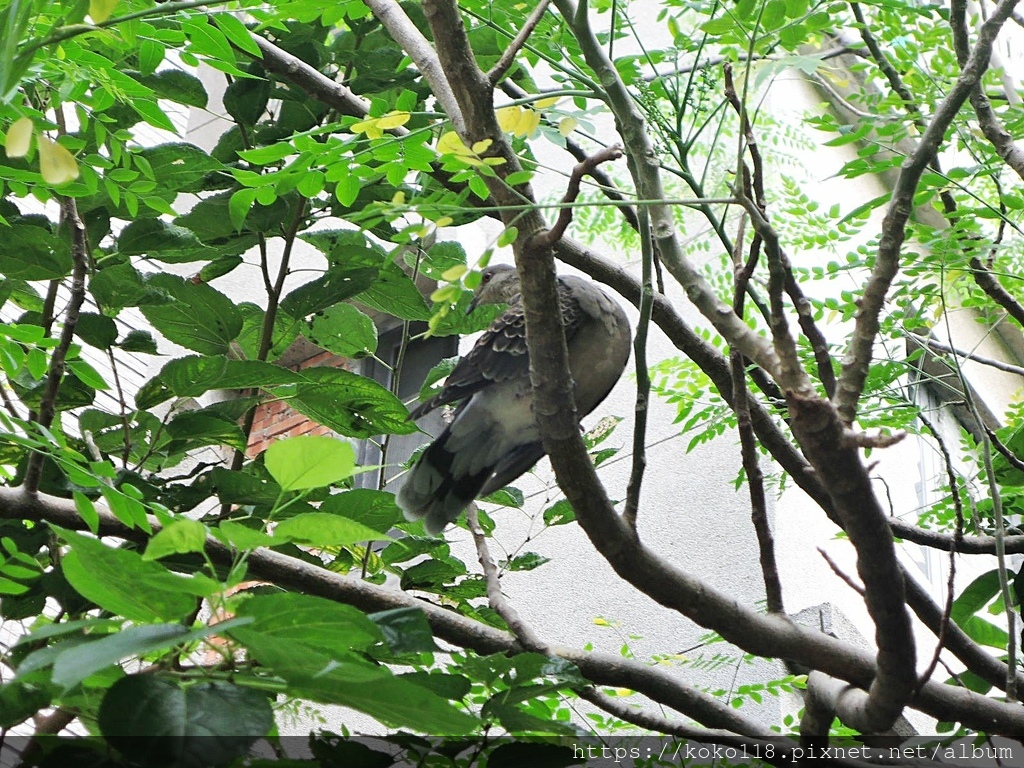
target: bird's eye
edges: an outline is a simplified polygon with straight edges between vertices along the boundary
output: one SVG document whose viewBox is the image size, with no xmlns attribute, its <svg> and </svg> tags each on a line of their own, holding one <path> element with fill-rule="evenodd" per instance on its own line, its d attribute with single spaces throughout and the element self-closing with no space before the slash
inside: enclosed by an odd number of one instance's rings
<svg viewBox="0 0 1024 768">
<path fill-rule="evenodd" d="M 486 272 L 482 275 L 481 280 L 481 284 L 486 284 L 491 279 L 492 275 L 491 273 L 486 273 Z"/>
</svg>

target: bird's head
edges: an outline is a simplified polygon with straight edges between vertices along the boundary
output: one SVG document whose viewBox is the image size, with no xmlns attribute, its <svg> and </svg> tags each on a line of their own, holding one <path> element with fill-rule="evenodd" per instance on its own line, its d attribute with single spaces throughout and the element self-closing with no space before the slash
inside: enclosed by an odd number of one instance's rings
<svg viewBox="0 0 1024 768">
<path fill-rule="evenodd" d="M 495 264 L 487 267 L 483 270 L 480 283 L 476 290 L 467 312 L 471 313 L 478 305 L 508 303 L 520 293 L 520 283 L 515 267 L 507 264 Z"/>
</svg>

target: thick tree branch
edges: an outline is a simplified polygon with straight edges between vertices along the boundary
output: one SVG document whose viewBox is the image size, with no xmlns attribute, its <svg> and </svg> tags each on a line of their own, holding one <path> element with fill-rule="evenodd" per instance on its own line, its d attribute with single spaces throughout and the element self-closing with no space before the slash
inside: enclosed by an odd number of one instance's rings
<svg viewBox="0 0 1024 768">
<path fill-rule="evenodd" d="M 389 34 L 408 54 L 430 87 L 432 92 L 451 122 L 456 131 L 462 133 L 464 129 L 464 120 L 456 98 L 452 91 L 444 74 L 438 57 L 430 43 L 412 22 L 396 0 L 366 0 L 366 4 L 387 30 Z"/>
<path fill-rule="evenodd" d="M 1015 143 L 1012 136 L 1000 120 L 993 109 L 979 82 L 971 89 L 970 102 L 978 119 L 978 123 L 982 132 L 1008 167 L 1024 180 L 1024 150 Z M 950 24 L 954 41 L 954 49 L 961 68 L 967 63 L 969 56 L 969 43 L 967 19 L 967 0 L 952 0 L 950 10 Z"/>
<path fill-rule="evenodd" d="M 913 209 L 913 198 L 922 174 L 935 157 L 946 131 L 987 68 L 996 36 L 1019 0 L 1001 0 L 979 31 L 978 40 L 955 84 L 937 109 L 914 152 L 904 161 L 894 187 L 890 204 L 884 220 L 874 268 L 864 289 L 853 332 L 838 383 L 835 400 L 838 412 L 846 423 L 853 423 L 869 369 L 881 311 L 890 286 L 898 271 L 906 224 Z"/>
<path fill-rule="evenodd" d="M 587 62 L 605 88 L 609 105 L 615 115 L 625 150 L 631 157 L 638 176 L 634 179 L 640 199 L 659 202 L 666 198 L 660 178 L 658 154 L 645 128 L 645 122 L 626 87 L 590 27 L 586 12 L 579 12 L 571 0 L 555 0 L 556 5 L 577 38 Z M 684 256 L 677 234 L 672 206 L 652 201 L 649 206 L 654 242 L 662 262 L 685 290 L 688 297 L 731 345 L 738 347 L 743 354 L 776 378 L 781 374 L 778 358 L 768 342 L 743 322 L 717 295 L 698 269 Z"/>
<path fill-rule="evenodd" d="M 436 636 L 448 642 L 483 655 L 498 653 L 520 653 L 525 649 L 513 636 L 396 589 L 377 586 L 361 580 L 344 576 L 301 560 L 266 549 L 260 549 L 248 553 L 248 576 L 286 588 L 342 602 L 368 612 L 400 608 L 417 608 L 424 612 Z M 739 713 L 736 709 L 684 683 L 661 669 L 613 654 L 593 653 L 551 645 L 550 653 L 574 663 L 594 685 L 630 688 L 707 726 L 755 738 L 772 738 L 773 732 Z M 42 494 L 32 496 L 19 488 L 0 488 L 0 519 L 27 520 L 50 522 L 75 530 L 88 530 L 72 501 Z M 123 525 L 103 504 L 96 504 L 100 535 L 142 541 L 148 540 L 148 535 Z M 207 551 L 214 564 L 229 566 L 235 562 L 235 552 L 210 536 L 207 540 Z M 154 533 L 162 528 L 156 520 L 149 519 Z"/>
</svg>

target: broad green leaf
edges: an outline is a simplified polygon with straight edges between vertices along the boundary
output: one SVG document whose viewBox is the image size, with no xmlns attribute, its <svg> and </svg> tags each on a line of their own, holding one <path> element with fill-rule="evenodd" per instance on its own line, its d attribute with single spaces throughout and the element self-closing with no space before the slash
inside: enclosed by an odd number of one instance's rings
<svg viewBox="0 0 1024 768">
<path fill-rule="evenodd" d="M 77 592 L 106 610 L 133 620 L 146 622 L 181 619 L 195 609 L 196 599 L 192 593 L 198 583 L 187 577 L 176 575 L 157 563 L 144 561 L 139 554 L 126 549 L 112 548 L 95 539 L 54 527 L 58 534 L 72 547 L 63 560 L 63 572 L 68 581 Z"/>
<path fill-rule="evenodd" d="M 250 619 L 230 619 L 218 624 L 191 630 L 180 624 L 162 624 L 134 626 L 94 640 L 73 646 L 56 657 L 53 666 L 52 677 L 53 683 L 67 690 L 95 673 L 124 659 L 145 654 L 202 639 L 211 635 L 225 633 L 233 627 L 250 623 Z"/>
<path fill-rule="evenodd" d="M 386 532 L 394 525 L 404 520 L 404 516 L 395 501 L 394 495 L 387 492 L 370 489 L 354 489 L 343 493 L 331 495 L 320 504 L 320 511 L 338 515 L 360 523 L 376 531 Z"/>
<path fill-rule="evenodd" d="M 222 521 L 217 528 L 212 531 L 213 535 L 240 550 L 246 550 L 273 545 L 278 542 L 274 537 L 261 531 L 233 521 Z"/>
<path fill-rule="evenodd" d="M 132 675 L 117 681 L 107 692 L 99 708 L 98 725 L 104 738 L 134 764 L 162 768 L 204 768 L 208 766 L 226 764 L 245 755 L 254 742 L 265 735 L 275 725 L 270 699 L 263 692 L 224 681 L 185 683 L 153 675 Z"/>
<path fill-rule="evenodd" d="M 104 268 L 97 272 L 90 281 L 89 289 L 103 311 L 108 314 L 116 313 L 120 308 L 160 304 L 167 304 L 173 301 L 168 292 L 143 280 L 141 274 L 128 263 L 124 263 Z"/>
<path fill-rule="evenodd" d="M 118 252 L 127 255 L 145 255 L 167 263 L 185 263 L 200 260 L 209 259 L 215 255 L 209 248 L 199 241 L 190 230 L 169 223 L 160 219 L 139 219 L 128 224 L 121 233 L 118 239 Z"/>
<path fill-rule="evenodd" d="M 159 189 L 172 193 L 189 192 L 197 192 L 202 190 L 204 180 L 211 174 L 225 170 L 225 166 L 200 148 L 192 144 L 183 142 L 172 142 L 144 148 L 137 151 L 136 158 L 146 163 Z M 179 217 L 174 223 L 183 226 Z"/>
<path fill-rule="evenodd" d="M 294 593 L 276 593 L 252 596 L 246 599 L 236 611 L 236 615 L 252 621 L 246 626 L 251 631 L 329 652 L 351 649 L 366 649 L 384 639 L 377 625 L 356 608 L 319 597 Z"/>
<path fill-rule="evenodd" d="M 999 591 L 999 575 L 998 570 L 991 570 L 978 577 L 968 585 L 954 601 L 951 607 L 950 617 L 953 621 L 962 626 L 965 621 L 983 608 Z"/>
<path fill-rule="evenodd" d="M 226 352 L 231 341 L 236 338 L 242 327 L 242 318 L 231 299 L 207 284 L 197 284 L 167 273 L 152 275 L 147 281 L 149 285 L 170 295 L 176 301 L 165 305 L 148 305 L 141 308 L 149 322 L 169 340 L 187 348 L 205 354 L 218 354 Z"/>
<path fill-rule="evenodd" d="M 437 650 L 432 631 L 424 612 L 417 608 L 398 608 L 370 614 L 369 618 L 379 627 L 388 646 L 394 655 L 401 655 L 413 653 L 433 652 Z"/>
<path fill-rule="evenodd" d="M 168 68 L 148 75 L 142 78 L 141 82 L 152 90 L 161 98 L 170 100 L 178 103 L 203 109 L 208 105 L 208 94 L 201 80 L 192 74 L 176 68 Z M 149 40 L 140 42 L 140 68 L 145 72 L 151 64 L 142 61 L 142 53 L 147 52 L 153 58 L 159 57 L 153 68 L 163 59 L 164 48 Z M 183 162 L 188 162 L 183 158 Z"/>
<path fill-rule="evenodd" d="M 4 246 L 0 251 L 0 274 L 6 277 L 29 281 L 59 279 L 71 273 L 73 263 L 69 247 L 66 242 L 43 227 L 25 223 L 17 223 L 3 229 L 3 240 Z"/>
<path fill-rule="evenodd" d="M 201 552 L 205 549 L 207 533 L 206 527 L 199 521 L 183 518 L 174 521 L 160 530 L 150 539 L 142 556 L 143 560 L 155 560 L 170 554 Z"/>
<path fill-rule="evenodd" d="M 357 267 L 342 267 L 338 266 L 329 268 L 324 275 L 291 291 L 282 301 L 281 310 L 296 319 L 303 319 L 315 313 L 321 312 L 340 302 L 364 291 L 374 282 L 378 272 L 377 268 Z"/>
<path fill-rule="evenodd" d="M 325 368 L 309 368 L 302 371 L 307 380 L 296 387 L 295 397 L 289 401 L 293 408 L 338 433 L 357 438 L 364 438 L 379 434 L 409 434 L 417 431 L 417 426 L 408 420 L 408 411 L 398 398 L 375 381 L 341 369 Z"/>
<path fill-rule="evenodd" d="M 387 540 L 389 537 L 362 524 L 349 519 L 325 512 L 312 512 L 294 516 L 279 523 L 274 530 L 274 537 L 319 547 L 337 547 L 350 546 L 364 541 Z"/>
<path fill-rule="evenodd" d="M 418 288 L 411 278 L 393 261 L 380 269 L 379 274 L 372 284 L 356 297 L 356 301 L 378 310 L 406 320 L 416 320 L 425 321 L 430 318 L 431 312 Z"/>
<path fill-rule="evenodd" d="M 136 396 L 136 403 L 139 408 L 149 408 L 171 397 L 195 397 L 214 389 L 237 389 L 260 388 L 296 383 L 305 380 L 303 375 L 279 366 L 254 360 L 232 360 L 223 355 L 191 356 L 175 359 L 166 364 L 159 374 L 141 387 Z"/>
<path fill-rule="evenodd" d="M 356 656 L 339 652 L 323 653 L 242 628 L 231 633 L 247 647 L 251 655 L 286 680 L 294 694 L 311 700 L 347 706 L 370 715 L 388 725 L 409 728 L 434 735 L 470 733 L 481 725 L 477 719 L 454 708 L 448 701 L 419 685 L 393 676 L 385 666 L 373 666 Z"/>
<path fill-rule="evenodd" d="M 264 463 L 270 474 L 285 491 L 302 490 L 326 486 L 351 476 L 355 467 L 355 451 L 351 444 L 328 436 L 304 435 L 276 441 L 264 453 Z"/>
<path fill-rule="evenodd" d="M 75 335 L 86 343 L 99 349 L 108 349 L 117 341 L 118 331 L 115 321 L 108 316 L 87 312 L 82 312 L 79 317 L 75 329 Z"/>
<path fill-rule="evenodd" d="M 313 315 L 309 323 L 309 329 L 303 334 L 314 344 L 339 356 L 350 359 L 373 355 L 377 346 L 377 329 L 372 319 L 350 304 L 339 303 Z"/>
</svg>

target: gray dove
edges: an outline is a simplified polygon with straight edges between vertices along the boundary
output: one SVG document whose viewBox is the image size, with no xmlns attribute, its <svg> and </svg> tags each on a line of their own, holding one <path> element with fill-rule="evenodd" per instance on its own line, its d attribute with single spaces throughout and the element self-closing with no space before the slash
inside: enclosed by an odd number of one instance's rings
<svg viewBox="0 0 1024 768">
<path fill-rule="evenodd" d="M 458 403 L 451 422 L 417 460 L 397 495 L 397 501 L 408 520 L 423 519 L 426 531 L 434 535 L 455 519 L 473 499 L 497 491 L 527 471 L 545 454 L 534 415 L 524 317 L 518 275 L 511 265 L 491 265 L 484 270 L 469 311 L 481 304 L 509 303 L 508 309 L 497 318 L 449 374 L 441 392 L 415 408 L 410 417 L 416 419 L 443 405 Z M 558 278 L 559 299 L 578 411 L 581 418 L 595 409 L 617 383 L 629 358 L 631 336 L 629 323 L 620 305 L 592 282 L 573 275 Z"/>
</svg>

